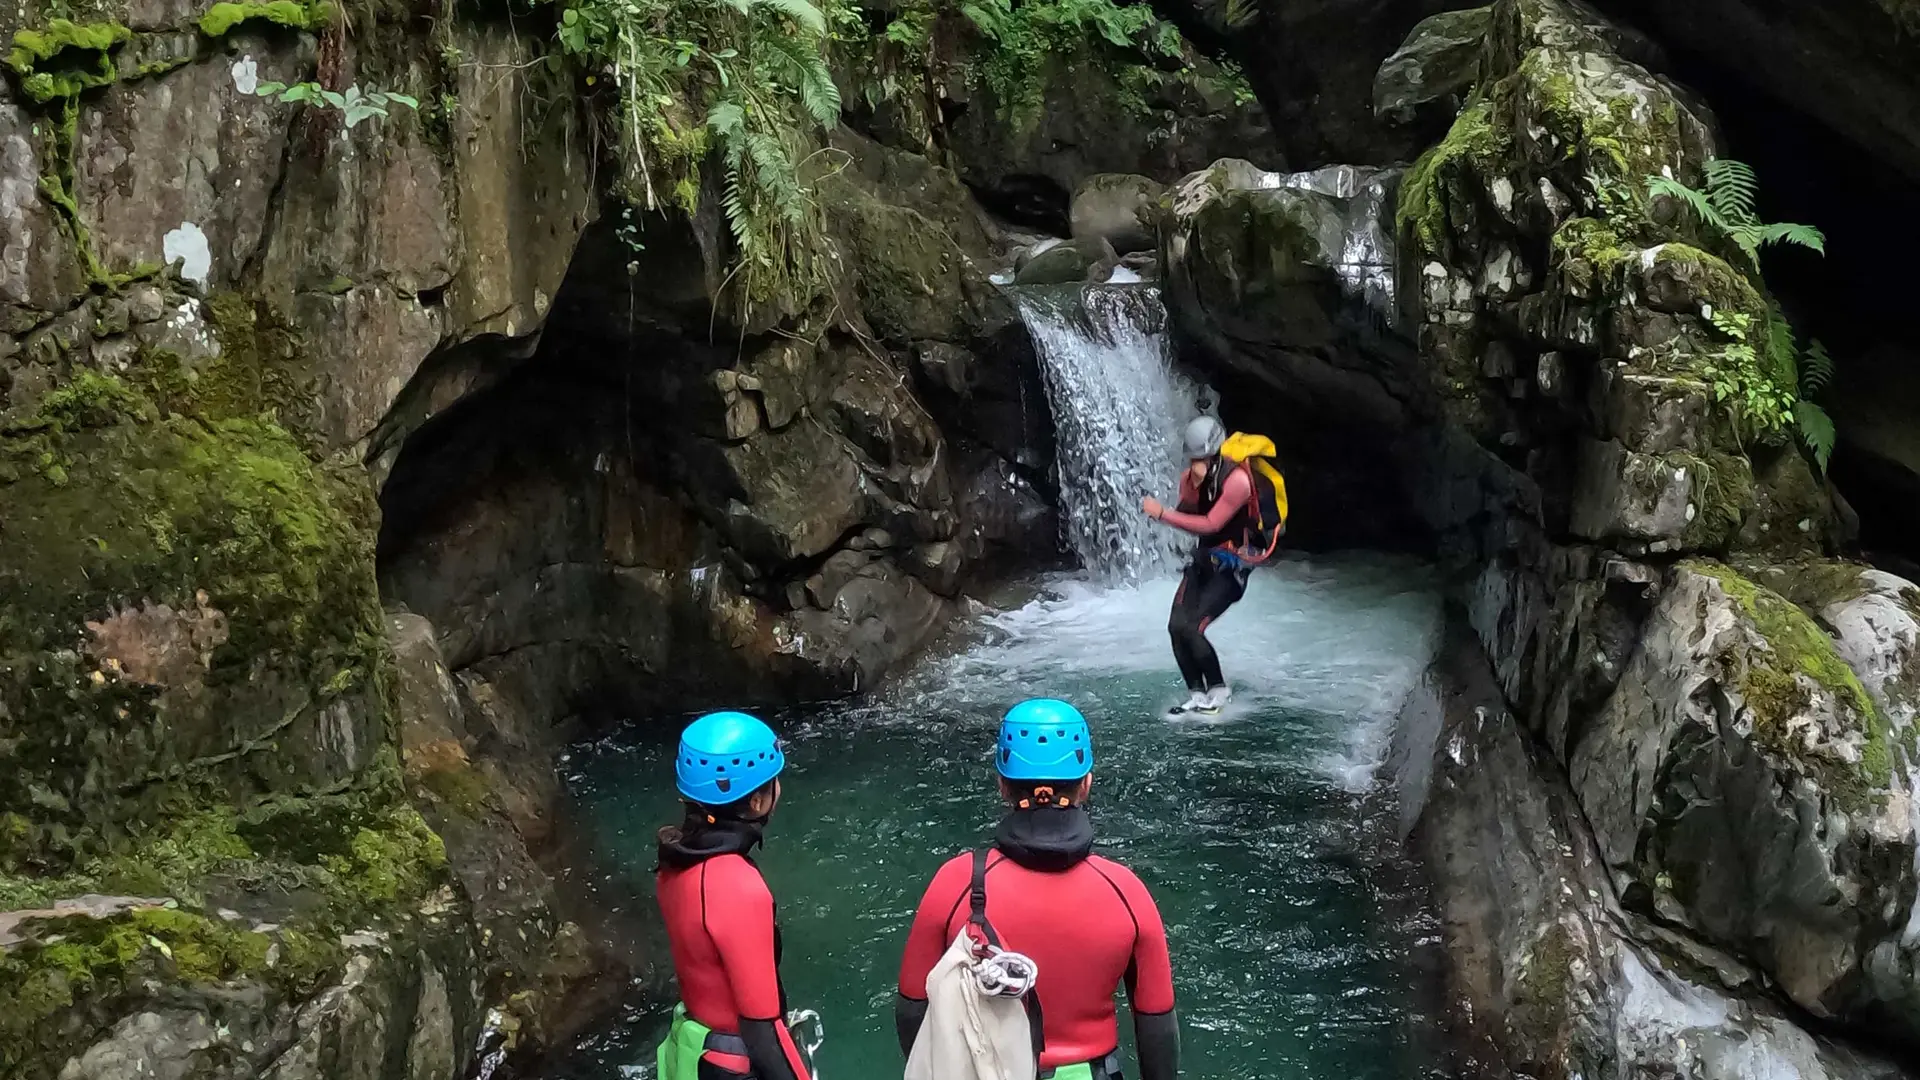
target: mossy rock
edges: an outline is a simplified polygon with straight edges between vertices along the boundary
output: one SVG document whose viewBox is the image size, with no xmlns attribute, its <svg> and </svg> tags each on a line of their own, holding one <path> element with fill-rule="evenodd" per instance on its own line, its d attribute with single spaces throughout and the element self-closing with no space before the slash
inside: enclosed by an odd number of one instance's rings
<svg viewBox="0 0 1920 1080">
<path fill-rule="evenodd" d="M 1789 767 L 1816 778 L 1838 805 L 1853 812 L 1863 811 L 1884 795 L 1892 781 L 1894 762 L 1891 729 L 1855 673 L 1840 656 L 1831 638 L 1799 606 L 1721 563 L 1687 559 L 1679 568 L 1712 578 L 1750 624 L 1766 647 L 1749 651 L 1732 674 L 1751 714 L 1753 743 Z M 1831 696 L 1835 717 L 1851 725 L 1858 738 L 1858 761 L 1848 762 L 1834 754 L 1810 752 L 1803 721 L 1815 692 Z"/>
<path fill-rule="evenodd" d="M 76 23 L 66 19 L 53 19 L 40 29 L 21 29 L 14 34 L 7 64 L 18 79 L 22 91 L 31 100 L 42 103 L 76 96 L 86 89 L 111 84 L 120 78 L 113 54 L 134 37 L 131 30 L 115 21 Z"/>
<path fill-rule="evenodd" d="M 387 665 L 372 563 L 374 503 L 357 468 L 315 463 L 288 433 L 263 417 L 213 419 L 162 410 L 147 394 L 116 378 L 85 373 L 46 398 L 35 417 L 0 434 L 7 522 L 0 534 L 0 726 L 0 801 L 84 832 L 137 816 L 140 790 L 164 782 L 206 785 L 231 794 L 325 789 L 352 781 L 389 742 L 383 682 Z"/>
<path fill-rule="evenodd" d="M 198 27 L 207 37 L 222 38 L 239 26 L 248 23 L 264 23 L 296 30 L 317 31 L 326 27 L 333 9 L 331 4 L 308 4 L 287 0 L 248 1 L 215 3 L 199 20 Z"/>
<path fill-rule="evenodd" d="M 1423 256 L 1448 256 L 1454 251 L 1454 237 L 1481 229 L 1488 215 L 1485 205 L 1487 187 L 1502 170 L 1512 145 L 1512 134 L 1490 98 L 1482 96 L 1465 107 L 1442 142 L 1423 154 L 1401 179 L 1396 214 L 1397 231 L 1402 243 Z"/>
<path fill-rule="evenodd" d="M 218 808 L 181 821 L 173 833 L 61 879 L 25 883 L 0 877 L 0 894 L 12 908 L 29 901 L 45 911 L 48 897 L 140 884 L 146 896 L 184 895 L 182 902 L 107 902 L 111 910 L 87 917 L 26 918 L 15 929 L 16 941 L 0 950 L 0 1070 L 10 1075 L 49 1075 L 158 992 L 183 1009 L 204 1008 L 205 995 L 241 1005 L 235 1021 L 279 1023 L 285 1008 L 338 981 L 348 958 L 342 934 L 371 929 L 385 935 L 409 935 L 445 906 L 449 880 L 444 849 L 416 811 L 395 799 L 391 786 L 351 795 L 280 800 L 239 817 Z M 241 909 L 219 917 L 208 913 L 215 905 L 186 878 L 220 891 L 218 906 Z"/>
</svg>

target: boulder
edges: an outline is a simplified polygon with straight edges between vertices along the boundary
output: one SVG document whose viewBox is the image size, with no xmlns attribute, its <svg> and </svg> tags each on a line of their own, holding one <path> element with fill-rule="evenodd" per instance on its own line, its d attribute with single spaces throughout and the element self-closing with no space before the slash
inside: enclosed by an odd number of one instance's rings
<svg viewBox="0 0 1920 1080">
<path fill-rule="evenodd" d="M 1907 780 L 1900 772 L 1908 729 L 1896 729 L 1821 627 L 1791 601 L 1719 564 L 1687 560 L 1673 570 L 1618 688 L 1573 749 L 1569 773 L 1604 860 L 1664 918 L 1763 967 L 1796 1003 L 1819 1016 L 1893 1025 L 1907 1039 L 1920 1031 L 1911 947 L 1904 934 L 1914 891 L 1916 837 Z M 1899 649 L 1868 638 L 1855 625 L 1849 651 L 1892 658 Z"/>
<path fill-rule="evenodd" d="M 1165 185 L 1146 177 L 1129 174 L 1095 174 L 1082 181 L 1073 194 L 1070 218 L 1071 234 L 1074 240 L 1104 242 L 1121 256 L 1152 250 L 1158 245 L 1153 223 L 1155 206 L 1165 192 Z"/>
<path fill-rule="evenodd" d="M 1081 49 L 1047 53 L 1029 85 L 1034 100 L 1004 101 L 989 87 L 975 85 L 965 109 L 952 111 L 945 143 L 961 179 L 1000 217 L 1058 235 L 1069 232 L 1073 195 L 1089 177 L 1101 174 L 1136 174 L 1166 183 L 1230 154 L 1257 158 L 1272 166 L 1284 163 L 1262 109 L 1235 88 L 1236 78 L 1199 54 L 1188 56 L 1189 72 L 1171 73 L 1109 60 L 1106 40 L 1090 34 Z M 1136 81 L 1124 86 L 1118 73 L 1124 69 Z"/>
<path fill-rule="evenodd" d="M 1374 78 L 1374 114 L 1397 124 L 1410 124 L 1422 113 L 1453 113 L 1477 80 L 1486 38 L 1492 27 L 1492 6 L 1440 13 L 1416 25 L 1400 48 L 1382 64 Z"/>
<path fill-rule="evenodd" d="M 1054 285 L 1103 281 L 1119 261 L 1111 244 L 1103 237 L 1092 237 L 1051 244 L 1025 258 L 1019 265 L 1014 277 L 1014 284 L 1024 286 Z"/>
<path fill-rule="evenodd" d="M 1505 710 L 1503 696 L 1472 645 L 1456 643 L 1403 710 L 1390 763 L 1398 772 L 1403 815 L 1433 877 L 1452 990 L 1465 1005 L 1456 1012 L 1455 1034 L 1484 1041 L 1508 1070 L 1540 1077 L 1625 1076 L 1723 1077 L 1778 1075 L 1817 1080 L 1893 1080 L 1903 1072 L 1891 1062 L 1846 1047 L 1804 1026 L 1765 994 L 1760 976 L 1737 959 L 1653 924 L 1621 903 L 1607 864 L 1587 833 L 1580 803 L 1522 723 Z"/>
</svg>

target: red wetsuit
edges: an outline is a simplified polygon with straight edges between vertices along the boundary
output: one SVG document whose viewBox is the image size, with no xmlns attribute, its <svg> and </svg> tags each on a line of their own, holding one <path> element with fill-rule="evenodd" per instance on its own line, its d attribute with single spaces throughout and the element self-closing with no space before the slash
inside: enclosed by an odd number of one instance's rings
<svg viewBox="0 0 1920 1080">
<path fill-rule="evenodd" d="M 778 1046 L 769 1053 L 785 1060 L 766 1063 L 743 1055 L 709 1050 L 702 1059 L 735 1074 L 769 1080 L 808 1079 L 809 1073 L 785 1023 L 783 998 L 777 971 L 777 931 L 772 897 L 756 866 L 742 854 L 713 854 L 687 866 L 663 865 L 657 876 L 658 897 L 666 925 L 682 1002 L 691 1017 L 715 1032 L 736 1035 L 754 1035 L 756 1026 L 770 1025 Z"/>
<path fill-rule="evenodd" d="M 1062 869 L 1032 870 L 995 849 L 989 856 L 987 871 L 987 917 L 1006 949 L 1027 955 L 1036 962 L 1045 1040 L 1042 1069 L 1100 1060 L 1119 1046 L 1114 989 L 1124 981 L 1135 1017 L 1170 1015 L 1175 1006 L 1168 942 L 1156 903 L 1133 873 L 1116 863 L 1090 855 Z M 914 1003 L 926 1000 L 928 974 L 969 918 L 968 898 L 973 856 L 965 853 L 944 864 L 927 889 L 907 939 L 899 983 L 900 996 Z"/>
</svg>

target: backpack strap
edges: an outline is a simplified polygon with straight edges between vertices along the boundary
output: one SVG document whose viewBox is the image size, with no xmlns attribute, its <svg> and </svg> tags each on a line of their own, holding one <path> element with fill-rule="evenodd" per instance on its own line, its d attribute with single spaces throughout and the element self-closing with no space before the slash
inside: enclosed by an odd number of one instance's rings
<svg viewBox="0 0 1920 1080">
<path fill-rule="evenodd" d="M 978 929 L 989 944 L 996 948 L 1004 947 L 986 916 L 986 872 L 988 868 L 989 850 L 978 849 L 973 852 L 972 871 L 969 892 L 970 915 L 969 922 Z M 1021 998 L 1028 1017 L 1034 1057 L 1037 1064 L 1040 1059 L 1045 1043 L 1043 1010 L 1036 990 L 1030 990 Z"/>
<path fill-rule="evenodd" d="M 986 887 L 985 878 L 989 854 L 984 848 L 974 851 L 969 897 L 970 901 L 970 913 L 969 920 L 987 942 L 996 948 L 1003 947 L 998 936 L 986 918 Z"/>
</svg>

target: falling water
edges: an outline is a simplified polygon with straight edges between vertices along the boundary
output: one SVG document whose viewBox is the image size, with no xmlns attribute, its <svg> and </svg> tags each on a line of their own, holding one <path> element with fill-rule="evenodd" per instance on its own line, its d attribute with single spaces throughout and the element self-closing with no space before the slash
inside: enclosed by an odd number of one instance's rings
<svg viewBox="0 0 1920 1080">
<path fill-rule="evenodd" d="M 1159 289 L 1138 285 L 1013 289 L 1041 359 L 1043 377 L 1055 424 L 1061 515 L 1068 545 L 1088 572 L 1108 581 L 1138 581 L 1175 570 L 1192 541 L 1149 520 L 1139 511 L 1142 497 L 1152 495 L 1170 503 L 1180 467 L 1179 437 L 1185 422 L 1196 412 L 1196 386 L 1174 372 Z"/>
</svg>

